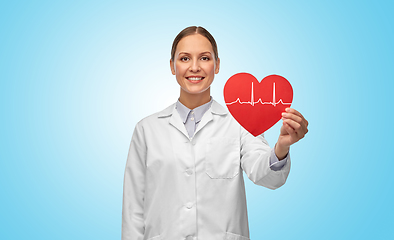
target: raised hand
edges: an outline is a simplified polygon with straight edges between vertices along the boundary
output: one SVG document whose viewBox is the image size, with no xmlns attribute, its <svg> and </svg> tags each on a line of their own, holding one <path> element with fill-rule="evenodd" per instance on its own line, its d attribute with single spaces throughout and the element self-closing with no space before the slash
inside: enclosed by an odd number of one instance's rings
<svg viewBox="0 0 394 240">
<path fill-rule="evenodd" d="M 288 152 L 291 145 L 297 142 L 304 137 L 308 130 L 308 122 L 303 116 L 303 115 L 294 109 L 290 108 L 286 108 L 285 112 L 282 113 L 283 124 L 280 130 L 280 134 L 277 143 L 275 147 L 275 152 L 277 156 L 280 160 L 284 158 Z"/>
</svg>

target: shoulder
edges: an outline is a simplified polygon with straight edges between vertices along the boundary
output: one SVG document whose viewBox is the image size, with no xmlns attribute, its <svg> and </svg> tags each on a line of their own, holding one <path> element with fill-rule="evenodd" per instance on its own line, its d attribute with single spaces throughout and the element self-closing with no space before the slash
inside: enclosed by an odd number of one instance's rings
<svg viewBox="0 0 394 240">
<path fill-rule="evenodd" d="M 137 123 L 136 127 L 138 127 L 151 126 L 160 122 L 164 119 L 172 115 L 175 109 L 175 103 L 172 104 L 159 112 L 157 112 L 152 114 L 142 119 Z"/>
<path fill-rule="evenodd" d="M 226 116 L 230 115 L 227 109 L 217 102 L 218 101 L 213 100 L 212 102 L 211 109 L 210 109 L 212 113 L 213 114 L 222 116 Z"/>
</svg>

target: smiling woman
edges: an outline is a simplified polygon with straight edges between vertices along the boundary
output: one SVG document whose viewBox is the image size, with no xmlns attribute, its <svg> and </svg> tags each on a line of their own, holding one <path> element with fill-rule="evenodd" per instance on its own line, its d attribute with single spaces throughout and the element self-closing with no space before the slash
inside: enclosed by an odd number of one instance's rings
<svg viewBox="0 0 394 240">
<path fill-rule="evenodd" d="M 216 55 L 218 50 L 214 51 L 211 43 L 206 37 L 199 34 L 192 34 L 181 39 L 175 47 L 176 49 L 173 56 L 170 61 L 171 73 L 176 76 L 177 81 L 181 88 L 181 91 L 179 101 L 184 105 L 190 109 L 193 109 L 210 101 L 210 86 L 214 79 L 214 75 L 219 72 L 220 59 Z"/>
<path fill-rule="evenodd" d="M 289 146 L 302 138 L 307 131 L 307 121 L 295 109 L 287 109 L 283 116 L 283 124 L 279 138 L 275 148 L 271 149 L 262 135 L 255 137 L 241 127 L 227 111 L 210 96 L 210 86 L 219 70 L 220 61 L 215 40 L 208 31 L 201 27 L 189 27 L 180 32 L 174 41 L 171 53 L 170 65 L 172 73 L 180 86 L 180 96 L 177 102 L 162 111 L 147 117 L 140 121 L 135 128 L 130 146 L 126 167 L 124 181 L 122 224 L 122 240 L 194 239 L 215 240 L 221 239 L 234 240 L 249 240 L 249 233 L 245 190 L 242 170 L 256 184 L 272 189 L 276 189 L 285 183 L 290 170 Z"/>
</svg>

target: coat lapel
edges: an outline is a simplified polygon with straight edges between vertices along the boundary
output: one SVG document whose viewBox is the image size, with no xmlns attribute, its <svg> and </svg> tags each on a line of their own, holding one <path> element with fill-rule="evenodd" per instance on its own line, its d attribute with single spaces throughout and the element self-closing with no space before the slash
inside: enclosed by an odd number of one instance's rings
<svg viewBox="0 0 394 240">
<path fill-rule="evenodd" d="M 172 104 L 172 105 L 161 111 L 158 115 L 159 118 L 169 118 L 169 124 L 175 128 L 183 134 L 189 139 L 186 129 L 181 119 L 177 110 L 176 109 L 176 104 Z"/>
<path fill-rule="evenodd" d="M 194 134 L 195 135 L 206 125 L 211 121 L 213 120 L 213 118 L 212 114 L 210 110 L 208 110 L 203 116 L 203 117 L 198 125 L 196 130 Z"/>
<path fill-rule="evenodd" d="M 177 110 L 176 109 L 175 104 L 172 104 L 172 105 L 160 112 L 158 117 L 161 118 L 169 118 L 169 124 L 171 125 L 179 131 L 189 139 L 190 139 L 185 127 Z M 213 114 L 218 115 L 226 115 L 227 111 L 219 104 L 214 100 L 210 109 L 206 112 L 198 125 L 194 135 L 195 135 L 210 122 L 213 121 Z"/>
<path fill-rule="evenodd" d="M 181 119 L 179 115 L 179 114 L 175 108 L 174 109 L 174 110 L 171 117 L 170 118 L 169 123 L 178 130 L 182 133 L 189 139 L 189 136 L 186 130 L 186 128 Z"/>
</svg>

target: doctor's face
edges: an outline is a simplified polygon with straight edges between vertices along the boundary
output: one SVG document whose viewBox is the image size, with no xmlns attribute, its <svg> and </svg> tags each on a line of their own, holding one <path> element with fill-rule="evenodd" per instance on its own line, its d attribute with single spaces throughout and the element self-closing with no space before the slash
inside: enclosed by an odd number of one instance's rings
<svg viewBox="0 0 394 240">
<path fill-rule="evenodd" d="M 213 49 L 211 44 L 207 38 L 199 34 L 194 34 L 185 37 L 179 41 L 175 52 L 174 61 L 170 60 L 172 74 L 176 76 L 177 81 L 181 88 L 181 90 L 188 94 L 201 94 L 208 90 L 214 79 L 214 75 L 218 73 L 220 60 L 215 60 Z"/>
</svg>

